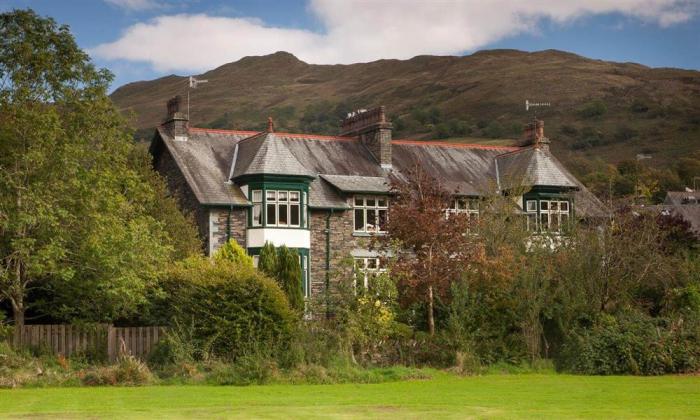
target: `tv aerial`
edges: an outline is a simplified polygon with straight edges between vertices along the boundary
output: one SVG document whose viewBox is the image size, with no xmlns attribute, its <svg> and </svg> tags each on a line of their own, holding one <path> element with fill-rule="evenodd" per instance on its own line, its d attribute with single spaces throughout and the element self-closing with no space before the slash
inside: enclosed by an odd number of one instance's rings
<svg viewBox="0 0 700 420">
<path fill-rule="evenodd" d="M 195 89 L 197 88 L 199 84 L 203 84 L 208 82 L 208 80 L 202 79 L 197 79 L 190 75 L 188 79 L 189 87 L 187 91 L 187 118 L 189 121 L 190 117 L 190 91 L 191 89 Z"/>
<path fill-rule="evenodd" d="M 526 111 L 529 111 L 531 107 L 532 108 L 545 107 L 550 107 L 552 103 L 548 102 L 530 102 L 530 101 L 526 99 L 525 104 Z"/>
</svg>

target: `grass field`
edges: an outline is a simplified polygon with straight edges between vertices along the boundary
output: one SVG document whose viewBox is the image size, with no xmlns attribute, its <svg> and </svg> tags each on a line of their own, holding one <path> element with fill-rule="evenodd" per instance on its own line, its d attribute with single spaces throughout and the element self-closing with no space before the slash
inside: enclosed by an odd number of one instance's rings
<svg viewBox="0 0 700 420">
<path fill-rule="evenodd" d="M 592 418 L 626 417 L 679 418 L 700 417 L 700 377 L 684 376 L 644 377 L 591 377 L 547 374 L 495 375 L 461 378 L 438 373 L 434 379 L 375 384 L 315 385 L 277 385 L 244 387 L 204 386 L 163 386 L 124 388 L 48 388 L 0 390 L 0 417 L 65 418 L 85 417 L 96 418 L 184 418 L 189 417 L 206 418 L 253 417 L 278 418 L 373 417 L 415 418 L 436 417 L 443 418 L 488 417 L 559 418 L 563 417 Z"/>
</svg>

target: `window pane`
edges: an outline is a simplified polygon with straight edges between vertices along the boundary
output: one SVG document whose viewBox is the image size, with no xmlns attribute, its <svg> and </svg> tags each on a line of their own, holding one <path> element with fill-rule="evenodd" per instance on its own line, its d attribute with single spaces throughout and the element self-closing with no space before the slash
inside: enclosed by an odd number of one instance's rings
<svg viewBox="0 0 700 420">
<path fill-rule="evenodd" d="M 274 204 L 269 204 L 267 205 L 266 224 L 269 225 L 274 225 L 277 223 L 276 220 L 276 205 Z"/>
<path fill-rule="evenodd" d="M 479 207 L 479 203 L 478 200 L 475 200 L 473 199 L 469 201 L 469 209 L 474 211 L 478 211 Z"/>
<path fill-rule="evenodd" d="M 365 261 L 367 261 L 366 268 L 369 269 L 376 269 L 378 265 L 377 264 L 377 259 L 373 258 L 369 258 Z"/>
<path fill-rule="evenodd" d="M 558 205 L 559 202 L 555 201 L 552 201 L 550 204 L 550 210 L 554 211 L 558 211 L 559 206 Z"/>
<path fill-rule="evenodd" d="M 369 207 L 374 207 L 376 206 L 376 202 L 375 198 L 366 198 L 366 206 Z"/>
<path fill-rule="evenodd" d="M 377 201 L 377 205 L 380 207 L 387 207 L 387 199 L 385 198 L 378 198 Z"/>
<path fill-rule="evenodd" d="M 279 212 L 278 217 L 278 224 L 282 226 L 286 226 L 288 223 L 288 205 L 286 204 L 279 204 L 278 211 Z"/>
<path fill-rule="evenodd" d="M 278 194 L 278 201 L 287 201 L 288 199 L 288 192 L 286 191 L 279 191 Z"/>
<path fill-rule="evenodd" d="M 466 210 L 467 208 L 467 201 L 464 199 L 458 199 L 456 205 L 457 203 L 457 209 L 462 210 Z"/>
<path fill-rule="evenodd" d="M 549 208 L 549 202 L 547 201 L 540 201 L 540 210 L 548 210 Z"/>
<path fill-rule="evenodd" d="M 300 222 L 300 206 L 297 204 L 294 204 L 290 205 L 290 225 L 295 226 L 299 226 Z"/>
<path fill-rule="evenodd" d="M 365 226 L 364 219 L 364 210 L 362 209 L 356 209 L 354 215 L 354 227 L 355 231 L 364 231 Z"/>
<path fill-rule="evenodd" d="M 252 225 L 255 226 L 261 226 L 262 224 L 262 204 L 254 204 L 253 208 L 252 209 Z"/>
<path fill-rule="evenodd" d="M 537 228 L 537 215 L 535 214 L 528 214 L 527 217 L 527 227 L 528 231 L 535 231 Z"/>
<path fill-rule="evenodd" d="M 379 209 L 378 212 L 379 219 L 378 220 L 378 230 L 381 231 L 385 231 L 386 229 L 387 217 L 387 213 L 388 213 L 386 209 Z"/>
<path fill-rule="evenodd" d="M 253 266 L 256 268 L 258 268 L 259 264 L 259 255 L 254 255 L 253 258 Z"/>
<path fill-rule="evenodd" d="M 560 203 L 560 207 L 561 211 L 566 212 L 568 212 L 569 208 L 569 203 L 565 201 L 564 201 Z"/>
<path fill-rule="evenodd" d="M 558 232 L 559 230 L 559 219 L 558 214 L 553 214 L 550 219 L 550 230 L 554 232 Z"/>
<path fill-rule="evenodd" d="M 299 202 L 299 192 L 290 192 L 289 195 L 290 201 L 295 202 Z"/>
<path fill-rule="evenodd" d="M 260 190 L 254 190 L 252 194 L 252 201 L 255 202 L 261 202 L 262 200 L 262 191 Z"/>
<path fill-rule="evenodd" d="M 364 204 L 364 199 L 361 197 L 355 197 L 355 206 L 363 206 Z"/>
<path fill-rule="evenodd" d="M 275 201 L 276 199 L 276 191 L 272 190 L 268 190 L 266 193 L 266 197 L 267 201 Z"/>
<path fill-rule="evenodd" d="M 367 230 L 369 231 L 373 231 L 377 229 L 377 217 L 376 210 L 367 210 Z"/>
<path fill-rule="evenodd" d="M 537 210 L 537 202 L 533 200 L 529 200 L 527 201 L 526 210 L 529 212 L 536 212 Z"/>
<path fill-rule="evenodd" d="M 560 215 L 561 217 L 561 227 L 562 229 L 566 229 L 568 227 L 569 219 L 569 215 L 566 213 L 564 213 Z"/>
<path fill-rule="evenodd" d="M 541 230 L 548 230 L 549 228 L 549 214 L 547 213 L 543 213 L 539 216 L 541 216 L 540 221 L 540 226 Z"/>
</svg>

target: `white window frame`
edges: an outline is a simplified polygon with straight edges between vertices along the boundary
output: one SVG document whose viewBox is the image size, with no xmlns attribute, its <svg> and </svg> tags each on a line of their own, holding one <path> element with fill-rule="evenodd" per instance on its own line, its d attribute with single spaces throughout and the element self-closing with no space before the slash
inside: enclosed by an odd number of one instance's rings
<svg viewBox="0 0 700 420">
<path fill-rule="evenodd" d="M 388 219 L 388 213 L 389 199 L 387 196 L 373 195 L 357 195 L 353 197 L 353 231 L 356 233 L 386 233 L 385 226 L 384 227 L 377 223 L 372 227 L 368 222 L 368 214 L 373 214 L 375 221 L 379 222 L 382 219 L 380 215 L 384 213 L 384 225 Z M 357 212 L 361 210 L 364 223 L 361 229 L 357 229 Z M 369 204 L 370 200 L 374 202 L 374 206 Z"/>
<path fill-rule="evenodd" d="M 364 289 L 368 288 L 370 279 L 374 278 L 387 271 L 385 267 L 384 269 L 381 264 L 381 259 L 377 257 L 354 257 L 354 267 L 357 273 L 362 275 Z M 356 275 L 355 279 L 359 278 Z"/>
<path fill-rule="evenodd" d="M 451 207 L 445 210 L 446 217 L 448 220 L 451 214 L 468 214 L 470 221 L 474 222 L 478 220 L 479 216 L 479 203 L 478 199 L 465 197 L 458 197 L 453 200 Z"/>
<path fill-rule="evenodd" d="M 263 190 L 253 190 L 251 193 L 251 201 L 253 202 L 253 206 L 251 209 L 251 226 L 256 227 L 263 226 L 263 201 Z M 255 216 L 256 208 L 259 212 L 259 219 L 256 224 L 256 218 Z"/>
<path fill-rule="evenodd" d="M 571 202 L 567 200 L 550 199 L 546 200 L 525 200 L 525 206 L 526 228 L 530 231 L 539 232 L 561 233 L 569 225 L 571 218 Z"/>
<path fill-rule="evenodd" d="M 305 199 L 305 194 L 298 190 L 275 190 L 269 189 L 265 191 L 265 221 L 264 226 L 290 228 L 297 228 L 301 227 L 302 215 L 302 208 L 306 207 L 305 203 L 302 203 L 302 195 Z M 268 206 L 274 206 L 275 216 L 274 223 L 271 223 L 268 211 Z M 287 223 L 280 223 L 280 207 L 286 207 L 285 215 Z M 296 206 L 297 218 L 298 223 L 294 224 L 291 223 L 292 217 L 292 207 Z M 292 195 L 296 195 L 298 201 L 292 201 Z M 272 193 L 273 199 L 268 198 Z"/>
</svg>

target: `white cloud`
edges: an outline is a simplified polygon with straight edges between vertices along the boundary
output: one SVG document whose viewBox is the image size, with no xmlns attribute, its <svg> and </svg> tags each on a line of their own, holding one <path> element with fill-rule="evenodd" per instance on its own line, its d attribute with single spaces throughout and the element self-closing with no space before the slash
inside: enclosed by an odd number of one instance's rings
<svg viewBox="0 0 700 420">
<path fill-rule="evenodd" d="M 131 11 L 140 11 L 158 9 L 163 7 L 163 4 L 157 1 L 153 0 L 103 0 L 108 4 Z"/>
<path fill-rule="evenodd" d="M 419 1 L 415 0 L 369 1 L 365 0 L 311 0 L 308 8 L 324 26 L 324 32 L 266 26 L 260 19 L 217 17 L 201 14 L 183 14 L 163 16 L 129 27 L 118 40 L 95 47 L 91 52 L 102 59 L 148 62 L 158 71 L 204 71 L 248 55 L 262 55 L 282 50 L 290 52 L 305 61 L 318 64 L 369 61 L 381 58 L 408 58 L 422 54 L 457 54 L 482 47 L 505 37 L 527 32 L 536 32 L 541 21 L 546 19 L 563 24 L 591 15 L 617 13 L 664 27 L 690 20 L 698 11 L 698 3 L 691 0 L 506 0 Z M 148 2 L 152 0 L 106 0 L 112 2 L 129 3 Z"/>
</svg>

